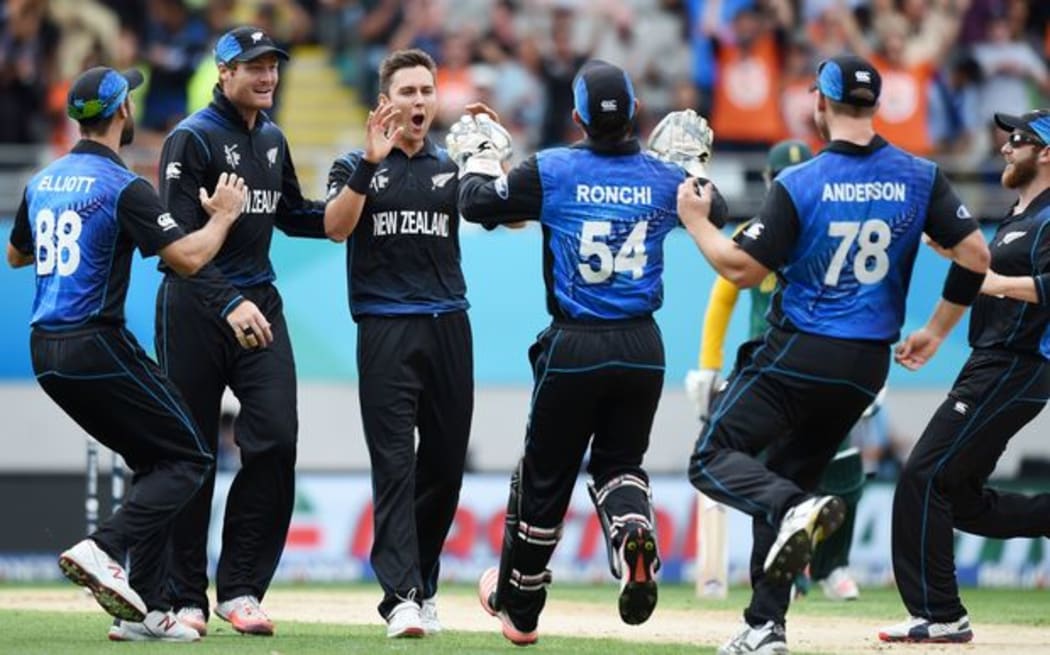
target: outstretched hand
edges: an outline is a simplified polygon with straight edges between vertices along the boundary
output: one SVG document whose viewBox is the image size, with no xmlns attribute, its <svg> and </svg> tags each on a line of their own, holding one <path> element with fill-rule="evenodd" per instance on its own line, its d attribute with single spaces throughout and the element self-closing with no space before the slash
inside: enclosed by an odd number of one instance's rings
<svg viewBox="0 0 1050 655">
<path fill-rule="evenodd" d="M 199 189 L 199 198 L 202 206 L 210 217 L 218 213 L 230 214 L 234 220 L 240 215 L 243 207 L 246 192 L 244 179 L 233 173 L 224 172 L 220 175 L 213 193 L 209 195 L 204 187 Z"/>
<path fill-rule="evenodd" d="M 365 147 L 364 159 L 372 163 L 378 163 L 388 156 L 404 130 L 404 125 L 394 126 L 400 116 L 400 110 L 388 100 L 382 99 L 375 109 L 370 111 L 366 122 Z"/>
</svg>

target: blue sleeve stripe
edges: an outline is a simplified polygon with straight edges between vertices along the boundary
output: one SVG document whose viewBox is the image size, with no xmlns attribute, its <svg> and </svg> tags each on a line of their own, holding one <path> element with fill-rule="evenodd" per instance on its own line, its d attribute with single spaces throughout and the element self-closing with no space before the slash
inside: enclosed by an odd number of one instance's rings
<svg viewBox="0 0 1050 655">
<path fill-rule="evenodd" d="M 221 310 L 220 315 L 221 317 L 225 318 L 229 312 L 233 309 L 235 305 L 245 298 L 239 294 L 234 298 Z"/>
</svg>

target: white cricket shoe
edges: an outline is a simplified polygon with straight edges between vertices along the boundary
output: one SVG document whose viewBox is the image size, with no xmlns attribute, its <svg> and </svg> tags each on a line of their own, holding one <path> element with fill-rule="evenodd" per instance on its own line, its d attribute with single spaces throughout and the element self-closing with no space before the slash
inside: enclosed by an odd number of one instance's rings
<svg viewBox="0 0 1050 655">
<path fill-rule="evenodd" d="M 773 581 L 786 585 L 791 584 L 799 573 L 810 563 L 813 548 L 839 528 L 844 521 L 846 508 L 844 501 L 836 496 L 815 496 L 807 499 L 790 508 L 781 521 L 777 537 L 764 562 L 764 571 Z"/>
<path fill-rule="evenodd" d="M 134 622 L 118 620 L 109 628 L 108 637 L 111 641 L 152 641 L 175 642 L 193 642 L 200 641 L 201 637 L 197 631 L 179 621 L 174 612 L 170 611 L 164 612 L 155 610 L 148 613 L 142 622 Z"/>
<path fill-rule="evenodd" d="M 194 629 L 203 637 L 207 635 L 207 618 L 202 607 L 187 606 L 179 609 L 175 614 L 180 623 Z"/>
<path fill-rule="evenodd" d="M 717 655 L 789 655 L 786 639 L 786 634 L 784 626 L 768 621 L 760 627 L 754 627 L 746 624 L 743 628 L 717 651 Z"/>
<path fill-rule="evenodd" d="M 112 616 L 119 619 L 136 622 L 143 621 L 147 613 L 146 605 L 138 594 L 131 588 L 125 568 L 104 552 L 92 539 L 88 538 L 79 542 L 59 556 L 59 565 L 64 575 L 73 582 L 90 590 L 101 607 Z"/>
<path fill-rule="evenodd" d="M 443 631 L 443 627 L 438 617 L 437 611 L 436 596 L 423 600 L 420 612 L 421 616 L 421 621 L 425 635 L 428 636 L 437 635 Z"/>
<path fill-rule="evenodd" d="M 215 614 L 224 620 L 229 622 L 238 633 L 265 636 L 272 636 L 275 632 L 275 625 L 262 608 L 257 598 L 250 595 L 244 595 L 218 603 L 215 608 Z"/>
<path fill-rule="evenodd" d="M 974 639 L 968 616 L 965 615 L 953 622 L 936 623 L 922 617 L 912 617 L 900 623 L 881 629 L 878 636 L 881 641 L 888 642 L 935 643 L 966 643 Z"/>
<path fill-rule="evenodd" d="M 387 638 L 414 638 L 423 637 L 425 633 L 420 605 L 413 600 L 404 600 L 394 607 L 387 617 Z"/>
<path fill-rule="evenodd" d="M 538 630 L 523 631 L 515 626 L 505 609 L 496 610 L 494 606 L 498 584 L 499 571 L 496 566 L 485 570 L 479 580 L 478 591 L 479 602 L 486 613 L 499 619 L 501 623 L 501 629 L 503 636 L 517 646 L 525 646 L 533 644 L 538 641 Z"/>
<path fill-rule="evenodd" d="M 856 583 L 850 575 L 846 567 L 838 567 L 831 572 L 827 577 L 819 582 L 824 594 L 828 599 L 838 601 L 848 601 L 857 600 L 859 596 L 859 589 Z"/>
</svg>

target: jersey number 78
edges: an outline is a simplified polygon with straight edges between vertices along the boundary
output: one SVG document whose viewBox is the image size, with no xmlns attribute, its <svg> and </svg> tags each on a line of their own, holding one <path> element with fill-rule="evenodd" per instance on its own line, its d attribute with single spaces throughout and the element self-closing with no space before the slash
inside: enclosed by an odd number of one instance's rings
<svg viewBox="0 0 1050 655">
<path fill-rule="evenodd" d="M 890 227 L 885 221 L 878 219 L 870 219 L 861 223 L 846 221 L 831 221 L 828 226 L 828 236 L 841 239 L 831 260 L 824 278 L 824 283 L 829 286 L 837 286 L 855 241 L 859 245 L 851 263 L 854 277 L 860 284 L 875 284 L 882 280 L 889 270 L 889 259 L 887 251 L 891 241 L 892 232 Z"/>
</svg>

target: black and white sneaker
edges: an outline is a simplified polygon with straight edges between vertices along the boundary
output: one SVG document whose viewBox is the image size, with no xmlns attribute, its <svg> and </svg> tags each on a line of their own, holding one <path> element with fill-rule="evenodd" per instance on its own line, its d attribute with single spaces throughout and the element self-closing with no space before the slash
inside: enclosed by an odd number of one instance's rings
<svg viewBox="0 0 1050 655">
<path fill-rule="evenodd" d="M 912 617 L 907 620 L 897 624 L 883 628 L 879 632 L 879 640 L 886 642 L 938 643 L 963 643 L 970 642 L 973 638 L 973 634 L 967 614 L 955 621 L 938 623 L 919 617 Z"/>
<path fill-rule="evenodd" d="M 763 626 L 755 627 L 745 624 L 744 628 L 717 650 L 717 655 L 789 655 L 786 639 L 785 627 L 768 620 Z"/>
<path fill-rule="evenodd" d="M 790 508 L 781 521 L 777 537 L 764 562 L 764 572 L 772 581 L 787 585 L 792 583 L 796 577 L 810 562 L 814 547 L 827 538 L 842 525 L 845 519 L 846 505 L 840 497 L 828 495 L 809 498 Z"/>
<path fill-rule="evenodd" d="M 657 585 L 654 574 L 659 567 L 658 549 L 655 536 L 651 530 L 643 526 L 637 526 L 630 530 L 620 545 L 619 556 L 622 575 L 619 599 L 619 613 L 625 624 L 638 625 L 648 620 L 657 603 Z"/>
</svg>

